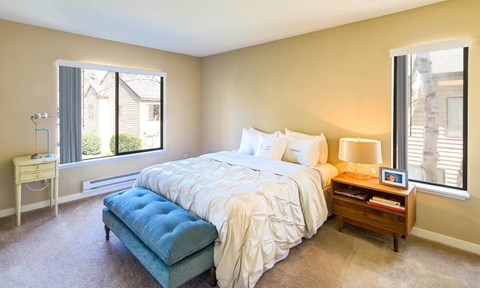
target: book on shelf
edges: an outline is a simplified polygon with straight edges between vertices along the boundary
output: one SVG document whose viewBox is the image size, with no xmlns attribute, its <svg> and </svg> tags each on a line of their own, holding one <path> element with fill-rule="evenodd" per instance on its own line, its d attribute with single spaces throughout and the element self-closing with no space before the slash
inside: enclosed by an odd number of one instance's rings
<svg viewBox="0 0 480 288">
<path fill-rule="evenodd" d="M 375 196 L 374 195 L 371 199 L 378 203 L 383 203 L 392 205 L 397 206 L 401 206 L 401 202 L 400 201 L 396 201 L 383 198 Z"/>
<path fill-rule="evenodd" d="M 402 204 L 403 198 L 385 194 L 381 193 L 382 194 L 375 194 L 371 199 L 378 203 L 384 203 L 396 206 L 401 206 Z"/>
<path fill-rule="evenodd" d="M 369 205 L 383 208 L 388 209 L 394 211 L 405 213 L 405 208 L 404 206 L 400 206 L 392 205 L 385 203 L 372 201 L 372 199 L 366 202 Z"/>
<path fill-rule="evenodd" d="M 356 190 L 343 190 L 345 191 L 339 190 L 335 190 L 335 194 L 336 194 L 350 198 L 361 201 L 365 201 L 368 199 L 369 195 L 367 192 Z"/>
</svg>

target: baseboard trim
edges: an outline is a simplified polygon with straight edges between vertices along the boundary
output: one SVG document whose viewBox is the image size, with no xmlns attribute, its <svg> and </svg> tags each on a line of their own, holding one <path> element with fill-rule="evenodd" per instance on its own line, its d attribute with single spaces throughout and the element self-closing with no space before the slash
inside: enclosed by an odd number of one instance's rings
<svg viewBox="0 0 480 288">
<path fill-rule="evenodd" d="M 99 195 L 114 192 L 110 190 L 111 191 L 101 191 L 85 193 L 78 193 L 62 196 L 58 198 L 59 204 L 73 201 L 82 199 Z M 48 200 L 25 205 L 22 205 L 21 209 L 22 213 L 42 208 L 49 207 L 51 201 Z M 10 216 L 15 214 L 15 208 L 8 208 L 0 211 L 0 218 Z"/>
<path fill-rule="evenodd" d="M 415 227 L 412 228 L 412 234 L 419 237 L 453 247 L 470 252 L 480 255 L 480 245 L 444 235 L 423 229 Z"/>
<path fill-rule="evenodd" d="M 480 255 L 480 245 L 444 235 L 416 227 L 413 227 L 412 231 L 412 235 L 429 240 L 453 247 L 470 252 Z M 82 199 L 95 196 L 112 192 L 113 191 L 96 191 L 98 192 L 82 193 L 77 193 L 59 197 L 59 204 L 64 203 Z M 22 212 L 26 212 L 50 206 L 50 200 L 24 205 L 22 205 Z M 15 214 L 15 208 L 8 208 L 0 211 L 0 218 L 10 216 Z"/>
</svg>

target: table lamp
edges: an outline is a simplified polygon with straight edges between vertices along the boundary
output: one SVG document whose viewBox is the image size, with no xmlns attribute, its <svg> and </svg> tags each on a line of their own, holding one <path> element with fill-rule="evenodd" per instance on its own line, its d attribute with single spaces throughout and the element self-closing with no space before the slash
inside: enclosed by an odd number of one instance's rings
<svg viewBox="0 0 480 288">
<path fill-rule="evenodd" d="M 340 138 L 339 145 L 339 159 L 348 163 L 345 167 L 345 172 L 352 177 L 359 179 L 368 179 L 376 174 L 376 170 L 372 164 L 379 164 L 382 162 L 381 149 L 381 141 L 376 140 L 357 138 Z"/>
<path fill-rule="evenodd" d="M 35 139 L 36 153 L 32 155 L 31 154 L 31 159 L 39 159 L 44 157 L 43 155 L 38 153 L 38 133 L 39 131 L 43 131 L 47 133 L 47 153 L 46 157 L 50 157 L 50 148 L 49 144 L 50 140 L 50 134 L 48 129 L 44 128 L 38 128 L 38 121 L 41 119 L 47 119 L 48 117 L 48 113 L 35 113 L 30 116 L 31 121 L 35 124 Z"/>
</svg>

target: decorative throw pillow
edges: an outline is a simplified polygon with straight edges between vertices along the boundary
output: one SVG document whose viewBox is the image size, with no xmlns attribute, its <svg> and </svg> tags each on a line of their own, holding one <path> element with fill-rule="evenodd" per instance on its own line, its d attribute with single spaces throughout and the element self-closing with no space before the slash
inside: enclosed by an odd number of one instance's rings
<svg viewBox="0 0 480 288">
<path fill-rule="evenodd" d="M 281 160 L 286 148 L 287 144 L 287 140 L 283 138 L 273 137 L 267 137 L 260 135 L 259 138 L 259 143 L 254 156 L 267 158 L 275 160 Z"/>
<path fill-rule="evenodd" d="M 328 144 L 326 138 L 322 132 L 321 135 L 311 135 L 298 132 L 292 131 L 288 129 L 284 129 L 287 136 L 291 136 L 296 138 L 305 140 L 308 139 L 315 139 L 315 138 L 319 140 L 319 159 L 318 163 L 323 164 L 327 163 L 328 157 Z"/>
<path fill-rule="evenodd" d="M 306 166 L 316 166 L 319 160 L 319 140 L 316 138 L 304 140 L 294 137 L 283 135 L 281 137 L 287 139 L 287 146 L 284 154 L 281 160 L 296 163 Z"/>
<path fill-rule="evenodd" d="M 255 151 L 256 147 L 257 146 L 253 146 L 256 142 L 258 146 L 258 133 L 253 132 L 246 128 L 243 128 L 242 132 L 242 136 L 240 146 L 238 151 L 241 153 L 253 155 Z"/>
<path fill-rule="evenodd" d="M 242 133 L 242 137 L 239 149 L 238 151 L 241 153 L 253 155 L 255 152 L 257 148 L 259 141 L 259 136 L 261 135 L 267 137 L 278 137 L 278 136 L 280 132 L 278 131 L 275 132 L 271 134 L 268 134 L 255 129 L 255 128 L 250 127 L 249 129 L 245 128 L 243 128 Z"/>
</svg>

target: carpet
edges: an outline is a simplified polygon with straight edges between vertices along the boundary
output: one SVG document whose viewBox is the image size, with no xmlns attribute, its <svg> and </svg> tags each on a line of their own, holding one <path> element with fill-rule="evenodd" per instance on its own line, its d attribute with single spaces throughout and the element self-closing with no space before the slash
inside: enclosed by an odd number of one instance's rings
<svg viewBox="0 0 480 288">
<path fill-rule="evenodd" d="M 346 224 L 343 234 L 337 231 L 337 217 L 330 217 L 313 238 L 305 241 L 290 251 L 290 255 L 264 274 L 255 287 L 259 288 L 268 287 L 480 287 L 480 256 L 412 236 L 405 240 L 400 238 L 400 253 L 393 252 L 391 238 Z M 101 220 L 102 196 L 97 196 L 82 200 L 61 204 L 59 208 L 59 214 L 56 218 L 52 209 L 48 208 L 22 213 L 22 226 L 15 227 L 15 215 L 0 219 L 0 287 L 161 287 L 121 243 L 115 235 L 111 235 L 110 241 L 105 241 L 103 224 Z M 207 271 L 187 283 L 183 287 L 209 287 L 209 275 Z"/>
</svg>

